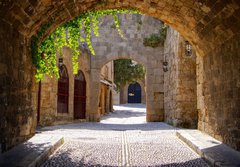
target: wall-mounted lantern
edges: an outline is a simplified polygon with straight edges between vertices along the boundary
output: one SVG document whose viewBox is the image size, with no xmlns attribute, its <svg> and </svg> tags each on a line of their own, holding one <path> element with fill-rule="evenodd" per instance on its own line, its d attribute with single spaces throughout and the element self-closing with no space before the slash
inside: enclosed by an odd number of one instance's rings
<svg viewBox="0 0 240 167">
<path fill-rule="evenodd" d="M 163 71 L 166 72 L 168 71 L 168 63 L 169 62 L 165 61 L 163 63 Z"/>
<path fill-rule="evenodd" d="M 190 56 L 192 55 L 192 47 L 190 43 L 188 42 L 190 41 L 185 41 L 185 55 L 189 57 Z"/>
<path fill-rule="evenodd" d="M 166 72 L 168 71 L 168 67 L 167 66 L 163 66 L 163 71 Z"/>
<path fill-rule="evenodd" d="M 164 61 L 163 64 L 163 66 L 168 66 L 168 62 L 166 61 Z"/>
<path fill-rule="evenodd" d="M 63 58 L 61 57 L 59 57 L 58 62 L 59 63 L 59 67 L 61 67 L 63 64 Z"/>
</svg>

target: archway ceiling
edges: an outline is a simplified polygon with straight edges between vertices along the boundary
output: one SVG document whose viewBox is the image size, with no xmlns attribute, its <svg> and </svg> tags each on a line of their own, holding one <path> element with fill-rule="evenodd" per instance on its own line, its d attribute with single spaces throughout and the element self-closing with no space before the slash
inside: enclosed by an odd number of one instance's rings
<svg viewBox="0 0 240 167">
<path fill-rule="evenodd" d="M 239 33 L 240 25 L 240 0 L 3 0 L 0 4 L 0 16 L 2 20 L 10 24 L 21 33 L 29 38 L 39 30 L 41 26 L 47 23 L 54 18 L 54 22 L 49 31 L 50 32 L 63 23 L 79 15 L 80 13 L 94 8 L 99 9 L 122 8 L 137 8 L 143 13 L 157 18 L 165 22 L 180 32 L 181 35 L 191 42 L 199 54 L 204 55 L 210 48 L 213 49 L 232 37 L 235 33 Z"/>
</svg>

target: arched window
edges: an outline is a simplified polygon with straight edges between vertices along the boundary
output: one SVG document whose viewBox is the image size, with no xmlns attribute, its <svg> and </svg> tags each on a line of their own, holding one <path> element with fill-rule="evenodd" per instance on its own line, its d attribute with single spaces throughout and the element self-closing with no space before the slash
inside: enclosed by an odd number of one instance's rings
<svg viewBox="0 0 240 167">
<path fill-rule="evenodd" d="M 69 94 L 69 79 L 67 69 L 65 65 L 62 65 L 59 70 L 60 77 L 58 81 L 58 94 L 57 111 L 59 113 L 67 113 L 68 111 Z"/>
<path fill-rule="evenodd" d="M 74 118 L 77 119 L 85 119 L 86 117 L 86 81 L 83 72 L 80 70 L 79 70 L 77 75 L 75 75 L 74 84 Z"/>
</svg>

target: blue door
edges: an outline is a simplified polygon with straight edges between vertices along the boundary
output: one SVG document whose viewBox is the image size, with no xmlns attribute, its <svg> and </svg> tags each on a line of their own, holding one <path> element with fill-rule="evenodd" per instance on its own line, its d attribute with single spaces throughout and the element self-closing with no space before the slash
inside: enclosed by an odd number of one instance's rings
<svg viewBox="0 0 240 167">
<path fill-rule="evenodd" d="M 141 103 L 141 88 L 140 84 L 136 82 L 137 83 L 131 84 L 129 85 L 128 90 L 128 103 Z"/>
</svg>

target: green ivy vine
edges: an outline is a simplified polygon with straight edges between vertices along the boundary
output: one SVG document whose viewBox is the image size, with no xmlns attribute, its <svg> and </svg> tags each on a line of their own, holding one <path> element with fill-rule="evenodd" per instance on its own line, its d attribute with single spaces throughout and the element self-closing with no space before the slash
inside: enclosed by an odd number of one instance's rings
<svg viewBox="0 0 240 167">
<path fill-rule="evenodd" d="M 54 76 L 59 77 L 56 55 L 57 57 L 57 53 L 62 55 L 62 47 L 66 46 L 72 49 L 72 53 L 73 73 L 76 74 L 78 70 L 78 63 L 77 61 L 80 54 L 79 46 L 79 42 L 86 42 L 89 49 L 92 55 L 95 55 L 94 49 L 92 45 L 91 40 L 92 33 L 98 37 L 99 35 L 99 18 L 107 15 L 111 15 L 114 19 L 115 26 L 118 31 L 119 35 L 124 38 L 124 37 L 120 29 L 120 23 L 117 14 L 139 14 L 139 12 L 133 9 L 127 9 L 129 10 L 121 9 L 109 9 L 107 10 L 91 11 L 80 14 L 79 16 L 71 20 L 57 28 L 56 30 L 46 37 L 45 36 L 48 30 L 51 26 L 54 20 L 50 20 L 47 24 L 43 25 L 36 35 L 32 37 L 31 41 L 32 57 L 33 63 L 36 65 L 37 71 L 35 76 L 38 82 L 42 79 L 44 74 L 46 74 L 50 76 Z"/>
<path fill-rule="evenodd" d="M 143 43 L 144 46 L 148 46 L 154 48 L 155 48 L 159 46 L 163 46 L 166 38 L 167 28 L 168 27 L 164 24 L 163 23 L 159 30 L 159 33 L 155 34 L 152 34 L 148 37 L 144 38 Z"/>
</svg>

